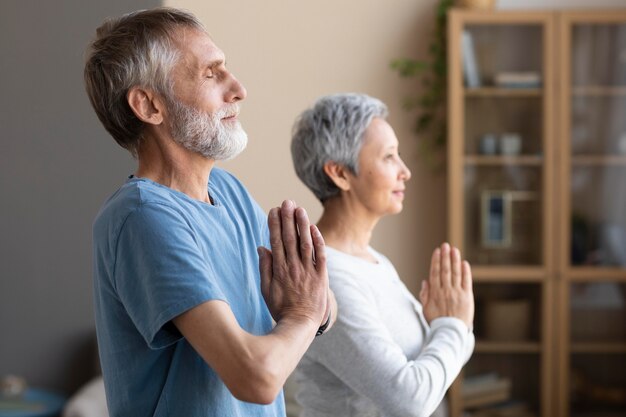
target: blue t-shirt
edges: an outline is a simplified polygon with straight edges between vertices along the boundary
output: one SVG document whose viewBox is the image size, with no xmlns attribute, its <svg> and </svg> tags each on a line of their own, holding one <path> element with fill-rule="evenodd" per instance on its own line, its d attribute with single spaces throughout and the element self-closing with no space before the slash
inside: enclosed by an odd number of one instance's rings
<svg viewBox="0 0 626 417">
<path fill-rule="evenodd" d="M 104 205 L 94 223 L 94 288 L 97 335 L 110 415 L 134 417 L 147 416 L 285 416 L 283 393 L 271 405 L 261 405 L 238 401 L 230 392 L 213 369 L 207 365 L 171 322 L 174 317 L 208 300 L 224 300 L 229 304 L 240 326 L 249 333 L 261 335 L 271 331 L 273 321 L 260 291 L 257 246 L 268 246 L 268 232 L 266 216 L 239 181 L 227 172 L 213 168 L 208 186 L 213 205 L 195 200 L 182 193 L 146 179 L 131 177 Z"/>
</svg>

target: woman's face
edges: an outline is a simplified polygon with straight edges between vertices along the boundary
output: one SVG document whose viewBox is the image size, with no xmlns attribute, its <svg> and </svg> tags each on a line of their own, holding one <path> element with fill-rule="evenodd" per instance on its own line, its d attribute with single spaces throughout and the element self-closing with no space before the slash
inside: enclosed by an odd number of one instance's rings
<svg viewBox="0 0 626 417">
<path fill-rule="evenodd" d="M 386 121 L 380 118 L 374 118 L 365 132 L 361 149 L 358 159 L 358 175 L 349 175 L 350 189 L 353 195 L 368 212 L 379 217 L 388 214 L 396 214 L 402 210 L 404 197 L 405 183 L 411 176 L 410 171 L 399 156 L 398 147 L 398 141 L 392 128 Z"/>
</svg>

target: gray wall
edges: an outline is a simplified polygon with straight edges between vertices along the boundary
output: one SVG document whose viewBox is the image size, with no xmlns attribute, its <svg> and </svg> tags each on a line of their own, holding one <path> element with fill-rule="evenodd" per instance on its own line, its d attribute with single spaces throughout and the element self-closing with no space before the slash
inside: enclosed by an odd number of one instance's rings
<svg viewBox="0 0 626 417">
<path fill-rule="evenodd" d="M 104 131 L 88 103 L 82 83 L 83 50 L 103 18 L 136 9 L 157 6 L 161 1 L 83 0 L 37 1 L 32 0 L 2 0 L 0 4 L 0 336 L 0 377 L 10 373 L 25 376 L 30 384 L 70 394 L 93 373 L 92 341 L 94 329 L 91 266 L 91 223 L 102 202 L 133 170 L 134 162 Z"/>
</svg>

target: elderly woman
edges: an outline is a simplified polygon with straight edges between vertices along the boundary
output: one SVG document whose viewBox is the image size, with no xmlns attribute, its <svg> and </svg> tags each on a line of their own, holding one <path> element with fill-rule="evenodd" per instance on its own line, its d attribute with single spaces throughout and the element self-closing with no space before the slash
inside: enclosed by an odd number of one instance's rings
<svg viewBox="0 0 626 417">
<path fill-rule="evenodd" d="M 340 310 L 333 330 L 323 337 L 316 339 L 299 365 L 295 377 L 299 387 L 296 399 L 303 408 L 302 417 L 340 416 L 427 416 L 434 412 L 474 348 L 474 338 L 471 330 L 474 311 L 471 272 L 468 262 L 462 262 L 459 250 L 445 243 L 433 253 L 429 279 L 423 283 L 419 303 L 404 286 L 390 261 L 369 245 L 373 229 L 382 216 L 399 213 L 402 209 L 406 183 L 412 175 L 398 154 L 398 141 L 393 130 L 386 121 L 387 109 L 379 100 L 361 94 L 340 94 L 322 98 L 300 116 L 294 127 L 291 149 L 295 168 L 299 177 L 323 204 L 323 213 L 317 224 L 326 241 L 329 278 Z"/>
</svg>

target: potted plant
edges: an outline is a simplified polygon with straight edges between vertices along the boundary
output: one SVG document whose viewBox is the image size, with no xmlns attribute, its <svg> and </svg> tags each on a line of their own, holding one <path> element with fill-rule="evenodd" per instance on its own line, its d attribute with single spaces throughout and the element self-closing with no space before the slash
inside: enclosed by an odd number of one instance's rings
<svg viewBox="0 0 626 417">
<path fill-rule="evenodd" d="M 446 103 L 447 95 L 447 19 L 448 12 L 455 4 L 455 0 L 439 0 L 436 7 L 435 24 L 428 50 L 428 57 L 422 60 L 407 58 L 397 59 L 391 62 L 391 68 L 403 77 L 418 79 L 421 87 L 417 95 L 403 98 L 403 106 L 406 110 L 416 112 L 416 118 L 414 129 L 419 138 L 419 152 L 430 166 L 436 168 L 442 168 L 445 160 L 445 150 L 447 135 Z M 459 0 L 460 5 L 467 8 L 483 10 L 493 9 L 495 0 Z"/>
<path fill-rule="evenodd" d="M 432 36 L 428 49 L 428 58 L 423 60 L 407 58 L 397 59 L 391 62 L 391 68 L 398 72 L 400 76 L 408 78 L 417 78 L 421 88 L 417 95 L 403 98 L 403 108 L 416 113 L 414 130 L 419 139 L 418 143 L 420 155 L 432 166 L 440 167 L 443 162 L 443 149 L 445 148 L 447 132 L 446 110 L 447 78 L 447 12 L 454 5 L 454 0 L 440 0 L 436 8 L 436 18 Z"/>
</svg>

